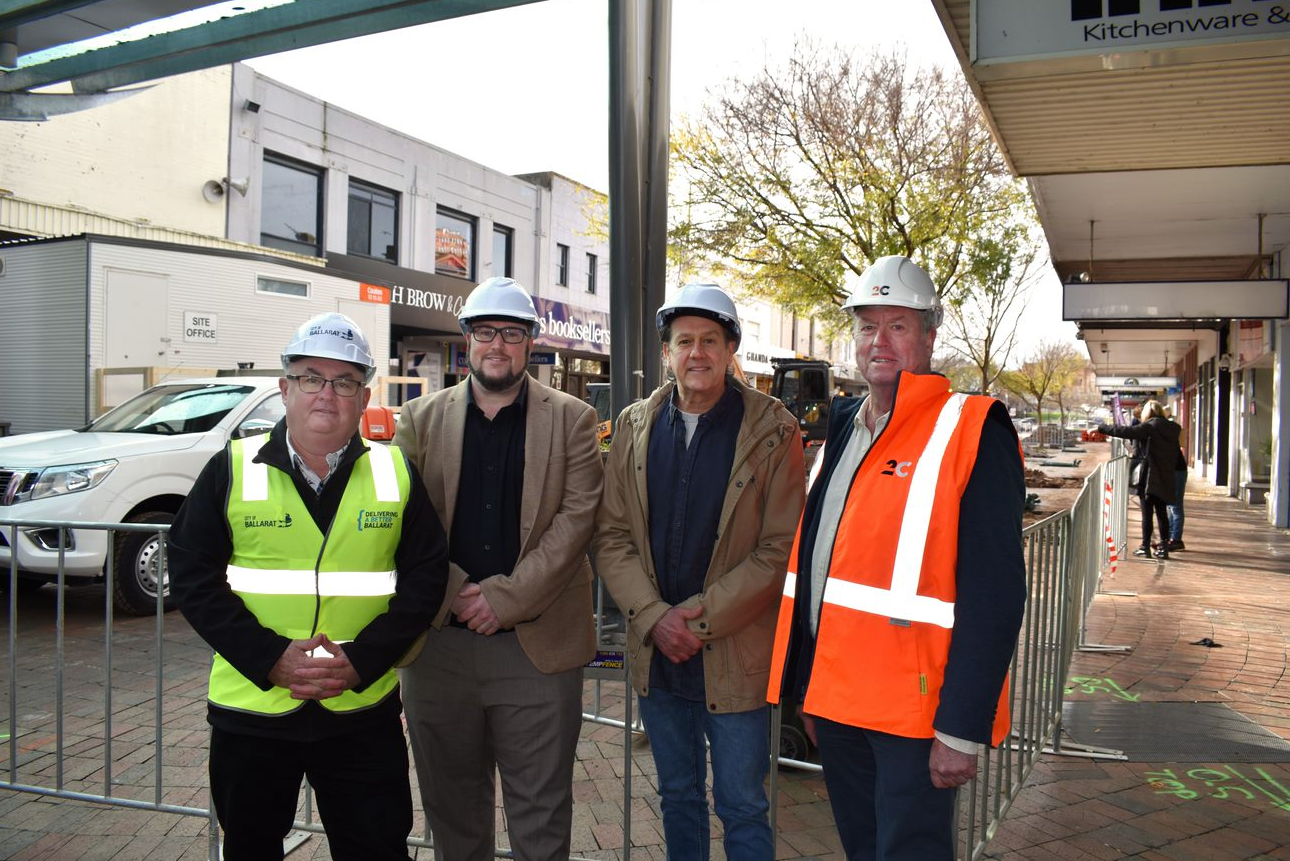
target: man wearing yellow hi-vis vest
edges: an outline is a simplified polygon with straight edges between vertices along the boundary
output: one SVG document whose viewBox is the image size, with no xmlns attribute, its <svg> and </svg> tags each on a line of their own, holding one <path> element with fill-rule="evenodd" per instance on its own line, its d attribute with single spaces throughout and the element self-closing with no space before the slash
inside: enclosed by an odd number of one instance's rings
<svg viewBox="0 0 1290 861">
<path fill-rule="evenodd" d="M 397 673 L 392 668 L 430 624 L 442 604 L 447 580 L 446 538 L 418 476 L 399 449 L 365 441 L 357 432 L 375 363 L 363 332 L 346 316 L 328 312 L 302 324 L 283 353 L 285 417 L 268 434 L 234 439 L 207 464 L 176 518 L 170 540 L 171 585 L 182 613 L 215 651 L 209 683 L 208 720 L 212 727 L 209 767 L 212 797 L 224 836 L 224 859 L 282 859 L 282 843 L 294 820 L 302 777 L 313 787 L 333 859 L 407 859 L 406 840 L 413 823 Z"/>
<path fill-rule="evenodd" d="M 866 400 L 834 399 L 825 444 L 816 461 L 789 566 L 777 627 L 768 699 L 800 708 L 806 730 L 817 746 L 844 850 L 849 861 L 952 861 L 955 855 L 953 814 L 956 788 L 974 777 L 979 747 L 999 744 L 1009 731 L 1007 673 L 1026 602 L 1020 520 L 1025 496 L 1022 461 L 1015 432 L 1003 405 L 992 398 L 954 394 L 944 376 L 930 372 L 933 347 L 942 312 L 935 285 L 923 270 L 905 257 L 880 257 L 864 272 L 844 307 L 854 313 L 858 365 L 871 390 Z"/>
</svg>

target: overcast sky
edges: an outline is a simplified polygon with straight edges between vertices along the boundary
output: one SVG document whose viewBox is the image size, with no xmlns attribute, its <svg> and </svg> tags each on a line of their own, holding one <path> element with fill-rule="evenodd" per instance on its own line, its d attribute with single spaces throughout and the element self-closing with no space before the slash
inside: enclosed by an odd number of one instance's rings
<svg viewBox="0 0 1290 861">
<path fill-rule="evenodd" d="M 251 60 L 249 64 L 269 77 L 417 138 L 509 174 L 552 170 L 604 192 L 608 187 L 608 3 L 603 0 L 546 0 L 537 3 Z M 938 65 L 957 73 L 957 62 L 929 0 L 673 0 L 672 115 L 695 113 L 707 94 L 731 77 L 752 73 L 766 63 L 787 60 L 796 40 L 807 37 L 824 46 L 838 45 L 858 53 L 905 48 L 911 65 Z M 1072 337 L 1075 326 L 1060 322 L 1060 287 L 1054 274 L 1041 285 L 1026 319 L 1027 345 L 1046 334 Z"/>
</svg>

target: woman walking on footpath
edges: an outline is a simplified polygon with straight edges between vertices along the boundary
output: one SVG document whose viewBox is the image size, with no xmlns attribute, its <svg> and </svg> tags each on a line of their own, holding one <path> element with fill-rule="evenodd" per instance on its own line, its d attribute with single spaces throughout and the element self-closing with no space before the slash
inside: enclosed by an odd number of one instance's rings
<svg viewBox="0 0 1290 861">
<path fill-rule="evenodd" d="M 1159 528 L 1160 542 L 1154 553 L 1157 559 L 1168 559 L 1170 535 L 1167 507 L 1175 502 L 1176 494 L 1175 467 L 1180 457 L 1180 426 L 1168 420 L 1164 409 L 1156 400 L 1150 400 L 1141 405 L 1141 424 L 1126 426 L 1101 424 L 1097 429 L 1101 434 L 1137 441 L 1143 470 L 1137 485 L 1142 517 L 1142 543 L 1133 556 L 1143 557 L 1152 556 L 1153 516 Z"/>
</svg>

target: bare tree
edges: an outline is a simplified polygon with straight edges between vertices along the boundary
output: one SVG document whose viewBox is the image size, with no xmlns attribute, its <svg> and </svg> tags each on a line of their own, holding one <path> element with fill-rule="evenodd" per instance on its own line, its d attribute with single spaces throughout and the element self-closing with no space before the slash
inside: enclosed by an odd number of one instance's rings
<svg viewBox="0 0 1290 861">
<path fill-rule="evenodd" d="M 963 288 L 948 299 L 939 343 L 960 357 L 976 371 L 977 379 L 973 388 L 987 394 L 1011 358 L 1017 342 L 1019 324 L 1026 300 L 1040 275 L 1038 242 L 1016 238 L 1003 244 L 988 238 L 978 243 L 980 262 L 963 281 Z M 1015 225 L 1008 230 L 1022 231 L 1025 225 Z"/>
</svg>

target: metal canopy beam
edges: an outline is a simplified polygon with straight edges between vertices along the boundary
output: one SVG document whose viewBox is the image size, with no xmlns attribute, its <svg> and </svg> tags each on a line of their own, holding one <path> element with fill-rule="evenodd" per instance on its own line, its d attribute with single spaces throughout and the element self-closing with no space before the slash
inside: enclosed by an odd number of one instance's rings
<svg viewBox="0 0 1290 861">
<path fill-rule="evenodd" d="M 275 53 L 457 17 L 529 4 L 538 0 L 389 0 L 356 4 L 350 0 L 299 0 L 290 4 L 269 8 L 21 68 L 0 76 L 0 91 L 18 92 L 71 80 L 75 92 L 90 93 Z"/>
<path fill-rule="evenodd" d="M 0 0 L 0 29 L 14 27 L 93 4 L 96 0 L 22 0 Z"/>
</svg>

